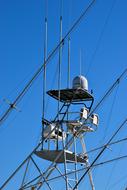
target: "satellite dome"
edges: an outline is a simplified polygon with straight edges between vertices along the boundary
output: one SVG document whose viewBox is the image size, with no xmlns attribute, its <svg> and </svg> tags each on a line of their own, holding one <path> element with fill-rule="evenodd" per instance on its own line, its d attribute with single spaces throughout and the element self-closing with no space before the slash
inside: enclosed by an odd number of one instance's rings
<svg viewBox="0 0 127 190">
<path fill-rule="evenodd" d="M 81 88 L 88 91 L 88 82 L 86 78 L 84 76 L 80 75 L 81 76 L 76 76 L 73 80 L 73 89 Z"/>
</svg>

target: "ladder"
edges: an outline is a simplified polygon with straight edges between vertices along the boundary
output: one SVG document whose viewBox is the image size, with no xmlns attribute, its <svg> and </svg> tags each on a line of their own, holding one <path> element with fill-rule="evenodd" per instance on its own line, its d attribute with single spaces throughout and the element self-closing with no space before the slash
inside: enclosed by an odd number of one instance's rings
<svg viewBox="0 0 127 190">
<path fill-rule="evenodd" d="M 74 153 L 75 157 L 74 160 L 71 160 L 67 158 L 66 154 L 67 154 L 65 150 L 64 153 L 64 161 L 65 159 L 64 164 L 65 175 L 66 177 L 65 176 L 66 182 L 66 190 L 73 190 L 73 188 L 78 182 L 78 177 L 77 168 L 77 164 L 76 149 L 76 138 L 74 137 L 73 145 L 74 147 Z M 72 176 L 71 178 L 68 174 L 69 172 L 73 172 L 73 175 L 70 176 Z M 75 189 L 78 190 L 78 187 Z"/>
</svg>

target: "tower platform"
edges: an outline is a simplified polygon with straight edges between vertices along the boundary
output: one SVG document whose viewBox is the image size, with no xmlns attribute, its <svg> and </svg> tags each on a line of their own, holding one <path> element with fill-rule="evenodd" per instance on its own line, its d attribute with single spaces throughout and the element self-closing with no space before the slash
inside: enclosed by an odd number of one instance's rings
<svg viewBox="0 0 127 190">
<path fill-rule="evenodd" d="M 88 101 L 92 101 L 94 99 L 92 95 L 86 90 L 81 88 L 76 88 L 78 89 L 61 89 L 60 92 L 60 101 L 63 102 L 75 102 Z M 46 93 L 57 100 L 59 100 L 59 90 L 51 90 Z"/>
<path fill-rule="evenodd" d="M 42 150 L 40 151 L 36 151 L 35 154 L 39 157 L 41 158 L 52 162 L 58 157 L 58 159 L 54 162 L 59 163 L 63 163 L 65 162 L 65 158 L 64 153 L 66 154 L 66 162 L 71 163 L 75 162 L 75 159 L 77 163 L 86 163 L 87 158 L 88 160 L 87 156 L 82 157 L 81 155 L 75 154 L 73 152 L 66 150 Z"/>
</svg>

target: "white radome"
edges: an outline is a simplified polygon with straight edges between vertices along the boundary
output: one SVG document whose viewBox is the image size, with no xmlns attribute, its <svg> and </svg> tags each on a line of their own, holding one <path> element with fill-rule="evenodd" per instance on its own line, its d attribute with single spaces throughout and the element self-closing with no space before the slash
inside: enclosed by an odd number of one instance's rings
<svg viewBox="0 0 127 190">
<path fill-rule="evenodd" d="M 81 76 L 76 76 L 73 80 L 73 85 L 72 83 L 73 89 L 81 88 L 84 89 L 88 91 L 88 82 L 86 78 L 84 76 L 80 75 Z"/>
</svg>

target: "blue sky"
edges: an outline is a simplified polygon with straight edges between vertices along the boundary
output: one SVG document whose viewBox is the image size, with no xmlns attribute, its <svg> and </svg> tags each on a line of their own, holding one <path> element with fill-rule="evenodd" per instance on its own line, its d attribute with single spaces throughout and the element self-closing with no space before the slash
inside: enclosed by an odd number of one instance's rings
<svg viewBox="0 0 127 190">
<path fill-rule="evenodd" d="M 95 4 L 89 12 L 86 17 L 74 31 L 71 35 L 71 79 L 80 73 L 80 51 L 82 56 L 81 67 L 81 73 L 87 77 L 89 84 L 89 90 L 93 89 L 95 100 L 94 106 L 98 102 L 105 92 L 127 66 L 127 27 L 126 23 L 127 17 L 127 2 L 124 0 L 97 0 Z M 7 109 L 7 104 L 2 100 L 5 98 L 12 101 L 25 85 L 39 66 L 43 63 L 44 24 L 44 18 L 46 13 L 44 0 L 24 0 L 20 1 L 14 0 L 0 0 L 0 82 L 0 115 Z M 0 148 L 1 152 L 0 157 L 0 184 L 2 184 L 5 180 L 34 147 L 38 142 L 40 137 L 41 127 L 42 99 L 42 79 L 41 75 L 18 106 L 21 112 L 14 111 L 0 128 Z M 98 129 L 94 134 L 86 136 L 86 142 L 88 149 L 92 148 L 104 143 L 111 135 L 115 129 L 126 117 L 126 80 L 124 79 L 105 102 L 97 112 L 100 118 L 100 124 Z M 119 190 L 123 190 L 127 182 L 125 177 L 127 177 L 127 173 L 125 169 L 126 160 L 110 165 L 106 165 L 94 170 L 94 176 L 96 189 L 100 190 L 104 189 Z M 60 0 L 48 1 L 47 18 L 48 16 L 48 55 L 59 41 L 59 26 L 60 4 Z M 63 37 L 68 30 L 90 1 L 76 0 L 64 0 L 62 12 L 63 16 Z M 57 88 L 57 79 L 56 75 L 57 71 L 58 55 L 57 53 L 47 66 L 47 90 Z M 126 142 L 118 146 L 112 147 L 112 151 L 107 150 L 100 161 L 112 158 L 117 156 L 126 154 Z M 67 44 L 66 42 L 63 49 L 62 62 L 62 82 L 61 87 L 66 89 L 67 61 Z M 56 102 L 50 98 L 46 97 L 46 117 L 49 119 L 54 117 Z M 126 137 L 126 129 L 120 132 L 116 139 Z M 14 183 L 12 186 L 8 186 L 7 189 L 14 189 Z M 123 175 L 123 180 L 118 181 Z M 88 183 L 85 189 L 89 189 Z M 83 182 L 80 187 L 83 187 Z"/>
</svg>

